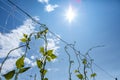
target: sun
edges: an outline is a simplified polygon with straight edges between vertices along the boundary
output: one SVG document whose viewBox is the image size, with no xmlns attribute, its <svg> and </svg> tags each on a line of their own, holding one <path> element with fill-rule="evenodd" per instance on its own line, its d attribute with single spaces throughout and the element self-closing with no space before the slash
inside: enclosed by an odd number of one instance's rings
<svg viewBox="0 0 120 80">
<path fill-rule="evenodd" d="M 69 23 L 71 23 L 75 17 L 75 12 L 70 4 L 69 7 L 67 11 L 66 12 L 65 16 Z"/>
</svg>

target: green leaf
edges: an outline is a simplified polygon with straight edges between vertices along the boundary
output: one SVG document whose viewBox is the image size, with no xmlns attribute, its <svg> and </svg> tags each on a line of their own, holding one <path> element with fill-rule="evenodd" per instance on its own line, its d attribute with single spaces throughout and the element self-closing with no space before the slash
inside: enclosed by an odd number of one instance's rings
<svg viewBox="0 0 120 80">
<path fill-rule="evenodd" d="M 74 73 L 78 73 L 80 71 L 76 70 L 75 69 Z"/>
<path fill-rule="evenodd" d="M 87 60 L 85 59 L 84 58 L 82 63 L 84 64 L 87 64 Z"/>
<path fill-rule="evenodd" d="M 19 39 L 23 42 L 27 42 L 27 39 L 25 38 Z"/>
<path fill-rule="evenodd" d="M 24 38 L 27 38 L 29 36 L 27 34 L 23 34 Z"/>
<path fill-rule="evenodd" d="M 38 68 L 40 68 L 41 70 L 43 63 L 41 60 L 37 60 L 37 64 Z"/>
<path fill-rule="evenodd" d="M 27 68 L 23 68 L 19 70 L 19 73 L 22 73 L 26 71 L 32 67 L 25 67 Z"/>
<path fill-rule="evenodd" d="M 25 57 L 23 56 L 19 58 L 16 62 L 16 66 L 18 69 L 22 69 L 20 68 L 24 67 L 24 61 Z"/>
<path fill-rule="evenodd" d="M 44 78 L 44 80 L 48 80 L 48 78 Z"/>
<path fill-rule="evenodd" d="M 48 31 L 48 29 L 47 29 L 43 32 L 47 33 Z"/>
<path fill-rule="evenodd" d="M 45 51 L 44 53 L 44 47 L 40 47 L 40 54 L 41 52 L 44 56 Z"/>
<path fill-rule="evenodd" d="M 98 74 L 94 73 L 90 75 L 92 76 L 90 77 L 94 77 Z"/>
<path fill-rule="evenodd" d="M 40 34 L 38 32 L 37 34 L 37 38 L 40 38 Z"/>
<path fill-rule="evenodd" d="M 44 75 L 47 73 L 47 70 L 43 69 L 45 70 L 41 69 L 40 72 L 41 73 Z"/>
<path fill-rule="evenodd" d="M 77 74 L 77 76 L 79 79 L 83 79 L 83 75 L 81 74 Z"/>
<path fill-rule="evenodd" d="M 48 31 L 48 29 L 46 29 L 40 32 L 41 35 L 45 35 Z"/>
<path fill-rule="evenodd" d="M 53 53 L 50 57 L 52 58 L 50 59 L 54 59 L 58 57 L 54 54 Z"/>
<path fill-rule="evenodd" d="M 39 32 L 35 35 L 35 39 L 39 39 L 41 36 L 40 37 L 40 32 Z"/>
<path fill-rule="evenodd" d="M 47 70 L 44 70 L 43 74 L 45 75 L 47 72 Z"/>
<path fill-rule="evenodd" d="M 46 58 L 50 63 L 51 59 L 51 58 L 47 56 Z"/>
<path fill-rule="evenodd" d="M 54 54 L 53 55 L 53 50 L 49 50 L 48 49 L 47 54 L 51 59 L 54 59 L 58 57 Z"/>
<path fill-rule="evenodd" d="M 53 50 L 48 50 L 47 53 L 48 56 L 51 56 L 53 54 Z"/>
<path fill-rule="evenodd" d="M 5 79 L 9 79 L 8 80 L 12 78 L 14 76 L 15 72 L 15 70 L 13 70 L 3 75 L 5 78 Z"/>
<path fill-rule="evenodd" d="M 51 58 L 47 56 L 46 58 L 50 63 L 51 59 Z"/>
</svg>

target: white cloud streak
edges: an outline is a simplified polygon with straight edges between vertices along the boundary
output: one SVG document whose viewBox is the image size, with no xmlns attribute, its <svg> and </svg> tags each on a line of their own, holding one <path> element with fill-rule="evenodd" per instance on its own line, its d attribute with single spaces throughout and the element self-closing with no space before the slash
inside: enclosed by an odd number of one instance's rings
<svg viewBox="0 0 120 80">
<path fill-rule="evenodd" d="M 54 11 L 56 7 L 57 9 L 58 5 L 57 4 L 53 5 L 49 4 L 45 6 L 45 11 L 50 12 Z"/>
<path fill-rule="evenodd" d="M 39 1 L 37 2 L 44 3 L 48 4 L 49 0 L 38 0 Z"/>
<path fill-rule="evenodd" d="M 48 12 L 52 12 L 53 11 L 58 7 L 60 7 L 56 4 L 54 4 L 54 5 L 49 3 L 49 0 L 38 0 L 38 2 L 42 3 L 46 3 L 45 4 L 44 10 Z"/>
<path fill-rule="evenodd" d="M 61 47 L 58 46 L 59 42 L 59 40 L 55 38 L 49 38 L 48 41 L 48 48 L 49 50 L 52 49 L 54 50 L 55 54 L 57 54 L 57 50 Z"/>
<path fill-rule="evenodd" d="M 48 71 L 55 72 L 59 71 L 59 69 L 57 68 L 48 68 Z"/>
</svg>

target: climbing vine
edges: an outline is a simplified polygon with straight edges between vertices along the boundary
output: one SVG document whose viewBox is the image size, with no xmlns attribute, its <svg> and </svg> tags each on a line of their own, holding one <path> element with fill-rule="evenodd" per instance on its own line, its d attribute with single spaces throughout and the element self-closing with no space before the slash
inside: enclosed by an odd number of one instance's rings
<svg viewBox="0 0 120 80">
<path fill-rule="evenodd" d="M 95 80 L 95 76 L 98 75 L 94 72 L 93 71 L 92 67 L 93 59 L 90 57 L 89 52 L 90 51 L 94 48 L 100 47 L 104 47 L 102 46 L 97 46 L 89 49 L 85 55 L 84 53 L 84 55 L 79 52 L 81 51 L 77 51 L 75 48 L 75 43 L 73 44 L 67 44 L 64 49 L 65 49 L 65 53 L 66 51 L 68 58 L 68 63 L 69 63 L 68 67 L 69 65 L 68 70 L 69 78 L 67 79 L 72 80 L 72 76 L 71 78 L 73 72 L 79 80 L 89 80 L 89 76 Z M 74 55 L 75 54 L 74 58 L 75 56 L 77 60 L 76 62 L 73 60 L 72 59 L 73 56 L 70 55 L 73 54 L 68 51 L 69 48 L 73 50 Z M 74 68 L 74 73 L 72 70 L 71 72 L 72 64 L 76 63 L 77 61 L 78 66 L 75 70 Z M 88 69 L 90 69 L 91 73 L 90 75 L 86 74 L 88 73 Z"/>
<path fill-rule="evenodd" d="M 29 45 L 31 41 L 31 37 L 34 36 L 36 40 L 37 39 L 41 39 L 44 40 L 45 46 L 40 46 L 39 54 L 40 53 L 42 55 L 40 59 L 36 59 L 37 66 L 39 70 L 41 78 L 41 80 L 47 80 L 49 79 L 45 77 L 46 73 L 47 73 L 47 69 L 45 67 L 47 62 L 51 62 L 53 60 L 57 58 L 57 56 L 52 52 L 55 50 L 50 49 L 52 50 L 48 50 L 47 47 L 48 44 L 47 39 L 47 35 L 46 37 L 48 30 L 48 28 L 45 29 L 41 31 L 41 30 L 38 32 L 31 33 L 30 35 L 24 34 L 23 33 L 23 37 L 24 38 L 20 39 L 23 44 L 23 45 L 9 51 L 6 57 L 2 63 L 0 71 L 0 74 L 3 66 L 3 65 L 8 58 L 8 57 L 12 51 L 16 50 L 23 47 L 25 48 L 24 54 L 16 61 L 16 69 L 13 70 L 3 75 L 2 75 L 6 80 L 10 80 L 10 79 L 14 78 L 14 80 L 18 80 L 19 73 L 20 74 L 21 74 L 25 72 L 31 68 L 31 66 L 25 67 L 24 68 L 25 64 L 25 59 L 27 56 L 26 57 L 27 51 L 31 49 L 30 45 Z"/>
<path fill-rule="evenodd" d="M 50 49 L 49 51 L 48 46 L 47 34 L 49 30 L 47 29 L 49 28 L 46 28 L 42 30 L 40 28 L 40 31 L 31 33 L 30 35 L 24 33 L 23 36 L 24 37 L 20 39 L 23 44 L 20 46 L 16 48 L 9 51 L 6 57 L 2 63 L 0 71 L 1 74 L 1 70 L 3 66 L 3 65 L 8 58 L 8 57 L 12 51 L 16 50 L 20 48 L 25 48 L 24 53 L 20 58 L 18 58 L 15 65 L 17 67 L 14 70 L 10 71 L 7 73 L 2 75 L 6 80 L 10 80 L 10 79 L 14 78 L 14 80 L 19 80 L 19 77 L 18 76 L 23 73 L 29 70 L 32 66 L 29 66 L 25 67 L 25 58 L 27 57 L 26 53 L 27 55 L 28 49 L 29 51 L 32 47 L 29 45 L 32 39 L 30 38 L 34 37 L 36 41 L 37 40 L 42 40 L 44 41 L 44 45 L 42 46 L 40 46 L 39 50 L 39 54 L 41 54 L 41 57 L 38 59 L 36 59 L 37 68 L 38 68 L 40 75 L 41 79 L 39 80 L 47 80 L 49 79 L 46 75 L 48 71 L 46 67 L 46 64 L 51 62 L 53 60 L 57 58 L 57 57 L 54 53 L 54 49 Z M 87 73 L 87 69 L 91 69 L 91 75 L 89 75 L 93 78 L 95 78 L 96 74 L 97 73 L 93 72 L 92 68 L 92 64 L 93 60 L 91 58 L 88 53 L 89 53 L 89 51 L 92 50 L 92 47 L 91 49 L 87 51 L 87 53 L 84 55 L 79 52 L 81 51 L 77 51 L 75 48 L 75 44 L 67 44 L 64 49 L 65 49 L 66 54 L 67 53 L 69 62 L 68 73 L 69 77 L 68 75 L 68 80 L 72 80 L 72 75 L 75 74 L 78 79 L 81 80 L 87 80 L 89 79 Z M 78 64 L 78 67 L 73 70 L 75 71 L 72 71 L 72 64 L 73 64 L 76 63 Z M 76 55 L 72 57 L 74 57 L 78 60 L 76 61 L 75 61 L 71 59 L 71 55 L 72 54 Z M 73 53 L 70 53 L 68 50 L 68 48 L 72 49 L 73 51 Z"/>
</svg>

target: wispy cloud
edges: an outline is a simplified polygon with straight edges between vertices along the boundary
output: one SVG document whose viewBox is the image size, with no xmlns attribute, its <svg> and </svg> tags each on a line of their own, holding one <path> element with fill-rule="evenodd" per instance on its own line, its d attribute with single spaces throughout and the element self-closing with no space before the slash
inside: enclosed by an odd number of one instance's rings
<svg viewBox="0 0 120 80">
<path fill-rule="evenodd" d="M 49 0 L 38 0 L 38 2 L 44 3 L 48 4 Z"/>
<path fill-rule="evenodd" d="M 48 12 L 51 12 L 55 10 L 55 8 L 60 7 L 56 4 L 54 4 L 54 5 L 49 3 L 49 0 L 38 0 L 38 2 L 42 3 L 46 3 L 45 4 L 44 10 Z"/>
<path fill-rule="evenodd" d="M 35 56 L 32 56 L 29 58 L 34 59 L 35 59 Z"/>
<path fill-rule="evenodd" d="M 59 71 L 59 69 L 57 68 L 48 68 L 48 71 L 55 72 Z"/>
<path fill-rule="evenodd" d="M 49 50 L 52 49 L 54 50 L 54 53 L 58 55 L 57 50 L 60 48 L 59 43 L 60 42 L 59 39 L 49 33 L 48 37 L 49 36 L 50 37 L 46 40 L 48 40 L 48 48 Z M 58 36 L 59 36 L 59 35 L 58 34 Z"/>
<path fill-rule="evenodd" d="M 45 11 L 50 12 L 54 11 L 56 7 L 57 9 L 58 5 L 57 4 L 53 5 L 49 4 L 45 6 Z"/>
</svg>

